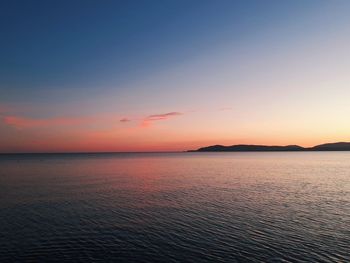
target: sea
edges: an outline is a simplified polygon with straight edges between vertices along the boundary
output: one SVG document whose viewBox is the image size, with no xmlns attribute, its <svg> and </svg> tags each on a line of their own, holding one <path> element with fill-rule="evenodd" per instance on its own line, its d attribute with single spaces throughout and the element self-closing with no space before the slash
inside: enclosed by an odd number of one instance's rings
<svg viewBox="0 0 350 263">
<path fill-rule="evenodd" d="M 350 262 L 350 152 L 273 152 L 195 153 L 121 153 L 79 154 L 0 154 L 0 262 Z"/>
</svg>

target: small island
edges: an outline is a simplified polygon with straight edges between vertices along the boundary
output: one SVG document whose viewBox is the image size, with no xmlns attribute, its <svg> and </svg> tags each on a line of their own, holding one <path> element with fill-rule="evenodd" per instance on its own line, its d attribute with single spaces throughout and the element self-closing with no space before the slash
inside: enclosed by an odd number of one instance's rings
<svg viewBox="0 0 350 263">
<path fill-rule="evenodd" d="M 270 152 L 279 151 L 277 152 L 286 151 L 350 151 L 350 142 L 338 142 L 336 143 L 329 143 L 318 145 L 311 147 L 302 147 L 297 145 L 277 146 L 255 145 L 251 145 L 243 144 L 228 146 L 218 145 L 214 145 L 200 148 L 196 150 L 190 150 L 187 152 Z"/>
</svg>

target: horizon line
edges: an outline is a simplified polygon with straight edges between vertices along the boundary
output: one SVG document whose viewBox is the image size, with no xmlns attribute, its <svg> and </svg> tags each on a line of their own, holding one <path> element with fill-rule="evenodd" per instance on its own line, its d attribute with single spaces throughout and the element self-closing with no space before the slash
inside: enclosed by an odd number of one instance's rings
<svg viewBox="0 0 350 263">
<path fill-rule="evenodd" d="M 189 150 L 167 151 L 76 151 L 68 152 L 70 151 L 64 152 L 66 151 L 48 152 L 31 152 L 27 151 L 21 152 L 0 152 L 0 155 L 21 154 L 125 154 L 129 153 L 134 154 L 140 153 L 138 154 L 151 153 L 179 153 L 198 152 L 199 149 L 214 146 L 221 146 L 225 147 L 240 146 L 244 145 L 245 146 L 257 146 L 278 147 L 297 146 L 306 149 L 310 149 L 317 146 L 331 144 L 348 143 L 350 142 L 342 141 L 337 141 L 339 142 L 327 143 L 323 143 L 312 146 L 307 147 L 301 146 L 297 144 L 277 145 L 252 144 L 237 144 L 229 145 L 215 144 L 207 146 L 201 147 L 195 150 Z M 337 151 L 342 151 L 340 150 L 334 150 Z M 322 151 L 324 150 L 320 150 L 318 151 Z M 260 152 L 262 151 L 258 151 L 256 152 Z"/>
</svg>

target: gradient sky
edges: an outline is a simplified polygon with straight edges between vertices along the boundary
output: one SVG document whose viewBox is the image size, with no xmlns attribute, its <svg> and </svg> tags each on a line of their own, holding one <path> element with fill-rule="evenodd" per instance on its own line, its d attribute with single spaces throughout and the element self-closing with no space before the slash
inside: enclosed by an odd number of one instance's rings
<svg viewBox="0 0 350 263">
<path fill-rule="evenodd" d="M 12 0 L 1 1 L 0 12 L 1 42 L 0 47 L 0 152 L 131 151 L 172 151 L 192 149 L 213 144 L 295 144 L 309 146 L 326 142 L 350 141 L 350 1 L 330 1 L 313 0 L 269 1 L 203 1 L 96 1 L 66 1 Z"/>
</svg>

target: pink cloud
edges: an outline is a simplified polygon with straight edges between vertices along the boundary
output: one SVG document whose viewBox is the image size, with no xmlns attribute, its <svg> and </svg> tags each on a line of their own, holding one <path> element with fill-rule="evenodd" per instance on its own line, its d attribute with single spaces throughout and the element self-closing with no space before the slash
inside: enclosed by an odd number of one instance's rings
<svg viewBox="0 0 350 263">
<path fill-rule="evenodd" d="M 151 121 L 162 120 L 168 119 L 174 116 L 184 115 L 182 114 L 184 113 L 176 112 L 171 112 L 163 114 L 150 115 L 145 118 L 149 120 Z"/>
<path fill-rule="evenodd" d="M 141 122 L 141 127 L 148 127 L 150 126 L 152 122 L 157 121 L 167 120 L 173 117 L 179 116 L 184 114 L 183 113 L 177 112 L 168 112 L 170 113 L 158 114 L 150 115 L 143 119 L 142 124 Z"/>
<path fill-rule="evenodd" d="M 88 121 L 86 118 L 57 118 L 39 119 L 29 118 L 14 116 L 4 116 L 3 119 L 4 123 L 8 125 L 13 126 L 17 128 L 31 128 L 42 127 L 57 126 L 76 125 L 80 124 L 85 123 Z"/>
<path fill-rule="evenodd" d="M 8 113 L 4 112 L 1 117 L 2 122 L 9 126 L 11 126 L 19 129 L 28 128 L 46 128 L 64 126 L 75 126 L 83 124 L 99 123 L 106 124 L 112 124 L 115 120 L 115 116 L 94 116 L 77 118 L 75 117 L 69 117 L 47 118 L 38 118 L 24 117 L 13 115 L 9 115 Z M 179 116 L 185 114 L 180 112 L 167 112 L 169 113 L 157 114 L 149 115 L 145 117 L 134 119 L 139 120 L 141 121 L 140 127 L 149 127 L 153 122 L 167 120 L 174 117 Z M 121 118 L 118 122 L 125 123 L 133 121 L 133 119 L 126 117 Z"/>
<path fill-rule="evenodd" d="M 132 120 L 127 118 L 123 118 L 119 120 L 121 121 L 119 122 L 129 122 Z"/>
</svg>

